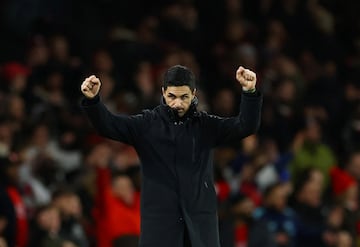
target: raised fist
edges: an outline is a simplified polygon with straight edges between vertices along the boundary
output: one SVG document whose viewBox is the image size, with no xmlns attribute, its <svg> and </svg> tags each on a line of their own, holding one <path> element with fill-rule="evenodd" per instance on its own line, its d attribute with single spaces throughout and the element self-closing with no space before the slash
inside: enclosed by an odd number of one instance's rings
<svg viewBox="0 0 360 247">
<path fill-rule="evenodd" d="M 86 78 L 82 84 L 81 86 L 81 90 L 85 97 L 89 98 L 90 99 L 95 97 L 99 92 L 101 85 L 100 79 L 93 75 L 90 75 L 92 76 Z"/>
<path fill-rule="evenodd" d="M 256 74 L 252 71 L 241 66 L 240 66 L 236 72 L 236 78 L 240 83 L 242 86 L 243 90 L 247 91 L 251 90 L 254 90 L 256 85 Z"/>
</svg>

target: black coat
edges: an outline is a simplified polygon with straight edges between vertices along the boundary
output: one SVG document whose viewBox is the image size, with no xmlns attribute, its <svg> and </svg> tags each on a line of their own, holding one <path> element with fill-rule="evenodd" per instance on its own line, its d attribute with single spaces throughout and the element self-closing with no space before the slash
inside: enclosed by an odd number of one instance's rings
<svg viewBox="0 0 360 247">
<path fill-rule="evenodd" d="M 140 247 L 183 247 L 184 230 L 188 230 L 189 238 L 193 247 L 220 247 L 219 241 L 216 196 L 213 179 L 212 148 L 234 140 L 238 140 L 256 132 L 260 124 L 262 97 L 259 93 L 252 94 L 242 93 L 240 113 L 237 117 L 226 118 L 210 115 L 205 112 L 198 112 L 194 101 L 184 118 L 180 118 L 164 102 L 152 110 L 146 110 L 141 114 L 132 116 L 116 115 L 110 113 L 97 97 L 91 100 L 82 100 L 82 106 L 91 122 L 102 136 L 133 145 L 137 151 L 141 161 L 142 179 L 141 204 L 141 228 Z"/>
</svg>

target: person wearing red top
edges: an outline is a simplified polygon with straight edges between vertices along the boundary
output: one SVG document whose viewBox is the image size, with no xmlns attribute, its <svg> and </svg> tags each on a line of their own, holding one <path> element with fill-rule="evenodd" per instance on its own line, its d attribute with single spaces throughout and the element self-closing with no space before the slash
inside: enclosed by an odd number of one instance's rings
<svg viewBox="0 0 360 247">
<path fill-rule="evenodd" d="M 28 242 L 28 233 L 29 233 L 27 217 L 25 205 L 21 197 L 21 195 L 17 187 L 18 183 L 18 165 L 15 159 L 15 156 L 11 156 L 10 158 L 6 157 L 1 157 L 0 160 L 0 217 L 4 218 L 7 222 L 6 226 L 4 230 L 4 237 L 9 247 L 26 247 Z"/>
<path fill-rule="evenodd" d="M 131 180 L 125 173 L 119 173 L 112 175 L 110 170 L 107 166 L 109 158 L 110 151 L 108 146 L 100 144 L 93 151 L 93 157 L 95 157 L 95 161 L 97 176 L 96 181 L 97 185 L 96 202 L 95 200 L 94 216 L 96 224 L 96 229 L 97 247 L 109 247 L 113 246 L 113 241 L 122 236 L 140 236 L 140 195 L 135 190 Z"/>
</svg>

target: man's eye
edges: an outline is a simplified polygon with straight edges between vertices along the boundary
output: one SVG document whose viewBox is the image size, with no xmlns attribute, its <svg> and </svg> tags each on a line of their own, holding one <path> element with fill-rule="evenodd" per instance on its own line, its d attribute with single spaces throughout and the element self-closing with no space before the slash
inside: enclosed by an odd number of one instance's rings
<svg viewBox="0 0 360 247">
<path fill-rule="evenodd" d="M 188 96 L 182 96 L 182 98 L 181 96 L 182 100 L 188 99 Z"/>
<path fill-rule="evenodd" d="M 168 97 L 172 99 L 176 98 L 175 97 L 174 95 L 169 95 Z"/>
</svg>

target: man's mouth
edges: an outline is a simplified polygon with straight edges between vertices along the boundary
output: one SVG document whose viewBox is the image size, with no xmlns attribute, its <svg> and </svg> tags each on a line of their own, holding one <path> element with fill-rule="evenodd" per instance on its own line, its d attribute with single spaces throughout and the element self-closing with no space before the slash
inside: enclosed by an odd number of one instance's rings
<svg viewBox="0 0 360 247">
<path fill-rule="evenodd" d="M 185 109 L 182 108 L 173 108 L 174 111 L 181 112 Z"/>
</svg>

